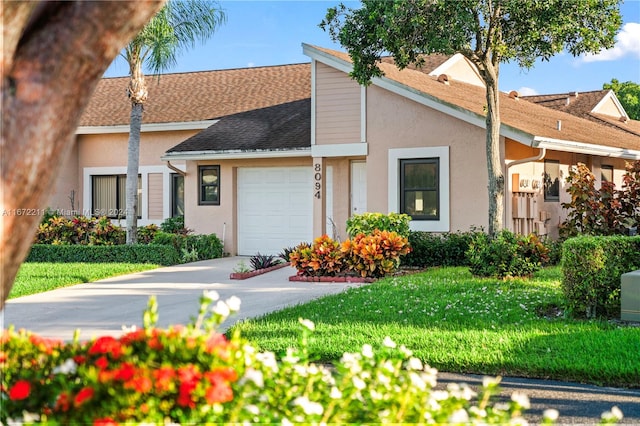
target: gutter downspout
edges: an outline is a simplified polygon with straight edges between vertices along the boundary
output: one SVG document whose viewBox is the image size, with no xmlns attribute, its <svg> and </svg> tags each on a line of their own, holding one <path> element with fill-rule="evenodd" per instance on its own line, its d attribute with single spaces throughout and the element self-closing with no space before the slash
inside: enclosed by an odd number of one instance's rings
<svg viewBox="0 0 640 426">
<path fill-rule="evenodd" d="M 168 168 L 182 176 L 186 176 L 186 172 L 183 171 L 177 168 L 171 164 L 169 160 L 166 160 L 167 166 Z"/>
<path fill-rule="evenodd" d="M 545 157 L 546 153 L 546 148 L 542 147 L 537 155 L 535 156 L 513 161 L 507 165 L 506 170 L 507 172 L 506 193 L 512 193 L 512 188 L 510 188 L 511 184 L 511 180 L 509 177 L 509 169 L 514 166 L 535 161 L 541 160 Z M 510 207 L 508 213 L 512 213 L 511 212 L 512 207 Z M 512 206 L 512 204 L 508 202 L 508 206 Z M 505 215 L 507 212 L 505 208 Z"/>
</svg>

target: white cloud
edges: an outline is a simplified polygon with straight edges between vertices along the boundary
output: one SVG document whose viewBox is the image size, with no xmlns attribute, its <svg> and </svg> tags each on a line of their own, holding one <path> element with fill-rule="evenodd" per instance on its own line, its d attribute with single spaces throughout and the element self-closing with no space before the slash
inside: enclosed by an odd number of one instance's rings
<svg viewBox="0 0 640 426">
<path fill-rule="evenodd" d="M 517 90 L 519 96 L 530 96 L 536 95 L 540 94 L 534 89 L 529 87 L 523 87 L 525 86 L 521 87 Z"/>
<path fill-rule="evenodd" d="M 628 55 L 640 59 L 640 23 L 627 23 L 622 28 L 616 38 L 616 43 L 613 48 L 602 51 L 597 54 L 588 54 L 581 58 L 583 62 L 611 61 L 616 60 Z"/>
<path fill-rule="evenodd" d="M 251 68 L 255 66 L 255 63 L 253 62 L 248 62 L 247 65 L 248 68 Z"/>
</svg>

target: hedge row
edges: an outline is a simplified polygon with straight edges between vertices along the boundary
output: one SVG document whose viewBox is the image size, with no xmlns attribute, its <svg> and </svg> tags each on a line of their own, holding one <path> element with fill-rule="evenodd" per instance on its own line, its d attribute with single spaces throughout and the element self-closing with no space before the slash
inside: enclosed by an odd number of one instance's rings
<svg viewBox="0 0 640 426">
<path fill-rule="evenodd" d="M 582 236 L 569 239 L 564 242 L 562 256 L 563 288 L 568 306 L 574 316 L 592 318 L 600 317 L 613 318 L 620 317 L 621 274 L 640 269 L 640 236 L 631 237 L 617 236 L 600 237 Z"/>
<path fill-rule="evenodd" d="M 167 266 L 181 263 L 181 255 L 173 246 L 165 245 L 144 245 L 140 244 L 134 245 L 95 246 L 77 245 L 59 245 L 35 244 L 32 248 L 25 262 L 42 262 L 65 263 L 74 262 L 97 263 L 149 263 Z"/>
</svg>

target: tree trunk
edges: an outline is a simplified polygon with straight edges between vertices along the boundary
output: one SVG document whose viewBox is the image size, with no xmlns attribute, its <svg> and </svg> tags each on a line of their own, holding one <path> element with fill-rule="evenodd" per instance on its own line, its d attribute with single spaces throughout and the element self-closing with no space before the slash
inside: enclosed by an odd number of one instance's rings
<svg viewBox="0 0 640 426">
<path fill-rule="evenodd" d="M 138 196 L 138 183 L 139 163 L 140 141 L 141 126 L 143 110 L 143 105 L 139 103 L 133 103 L 130 116 L 130 131 L 128 145 L 128 156 L 126 186 L 126 244 L 133 244 L 137 243 L 137 218 Z"/>
<path fill-rule="evenodd" d="M 148 92 L 142 68 L 142 61 L 139 50 L 135 49 L 130 52 L 129 62 L 130 70 L 130 77 L 128 89 L 128 94 L 132 104 L 132 108 L 130 116 L 130 130 L 128 144 L 128 156 L 126 186 L 126 244 L 137 244 L 137 219 L 138 191 L 139 158 L 142 116 L 145 102 L 147 98 Z"/>
<path fill-rule="evenodd" d="M 486 124 L 486 151 L 488 175 L 488 188 L 489 214 L 488 233 L 492 236 L 503 229 L 504 201 L 504 179 L 500 154 L 500 126 L 498 76 L 498 68 L 490 63 L 483 65 L 481 72 L 486 85 L 486 99 L 487 103 Z"/>
<path fill-rule="evenodd" d="M 104 72 L 122 48 L 162 6 L 163 1 L 107 2 L 5 2 L 0 3 L 0 14 L 3 23 L 2 90 L 2 134 L 0 142 L 0 196 L 2 204 L 0 228 L 0 310 L 4 307 L 20 265 L 30 249 L 42 213 L 45 209 L 58 172 L 75 140 L 74 136 L 81 114 Z"/>
</svg>

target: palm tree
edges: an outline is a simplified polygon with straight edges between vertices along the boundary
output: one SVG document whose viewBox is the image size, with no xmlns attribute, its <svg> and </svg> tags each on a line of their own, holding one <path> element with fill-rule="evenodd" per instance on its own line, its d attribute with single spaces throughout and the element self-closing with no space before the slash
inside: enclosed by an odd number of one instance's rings
<svg viewBox="0 0 640 426">
<path fill-rule="evenodd" d="M 129 66 L 130 79 L 128 89 L 128 95 L 131 101 L 130 130 L 128 145 L 128 160 L 126 184 L 126 244 L 134 244 L 137 240 L 137 217 L 140 134 L 144 102 L 146 102 L 148 93 L 143 70 L 143 65 L 157 76 L 176 64 L 178 55 L 182 50 L 194 47 L 197 41 L 205 42 L 225 20 L 225 14 L 215 3 L 203 0 L 177 0 L 168 2 L 127 46 L 122 54 Z"/>
</svg>

